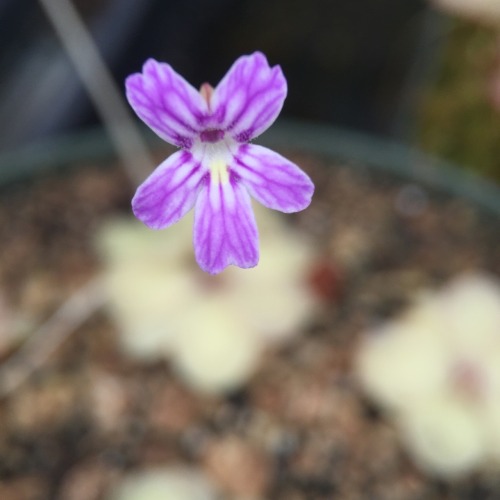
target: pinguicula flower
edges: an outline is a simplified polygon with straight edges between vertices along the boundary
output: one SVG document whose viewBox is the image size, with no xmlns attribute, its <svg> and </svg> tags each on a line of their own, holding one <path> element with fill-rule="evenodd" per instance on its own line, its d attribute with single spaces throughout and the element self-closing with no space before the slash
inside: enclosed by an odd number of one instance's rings
<svg viewBox="0 0 500 500">
<path fill-rule="evenodd" d="M 150 59 L 144 64 L 143 72 L 130 75 L 126 81 L 127 98 L 137 115 L 161 138 L 180 149 L 160 164 L 138 189 L 132 201 L 134 215 L 151 229 L 163 229 L 175 223 L 194 207 L 195 211 L 193 239 L 196 259 L 202 269 L 212 274 L 218 273 L 231 264 L 244 268 L 254 267 L 259 261 L 258 233 L 251 205 L 251 196 L 266 207 L 288 213 L 304 210 L 309 204 L 315 187 L 309 177 L 296 165 L 277 153 L 249 141 L 261 134 L 274 122 L 282 108 L 287 92 L 287 83 L 279 66 L 270 67 L 264 55 L 258 52 L 251 55 L 239 57 L 215 89 L 204 83 L 199 92 L 167 64 Z"/>
</svg>

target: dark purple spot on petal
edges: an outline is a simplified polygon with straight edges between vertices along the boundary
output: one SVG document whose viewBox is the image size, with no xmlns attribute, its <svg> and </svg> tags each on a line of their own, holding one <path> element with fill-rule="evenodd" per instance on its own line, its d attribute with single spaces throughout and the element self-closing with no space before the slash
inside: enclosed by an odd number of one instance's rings
<svg viewBox="0 0 500 500">
<path fill-rule="evenodd" d="M 210 129 L 208 130 L 201 131 L 200 138 L 202 142 L 214 143 L 218 142 L 222 140 L 224 136 L 224 131 L 219 129 Z"/>
<path fill-rule="evenodd" d="M 235 137 L 235 141 L 242 143 L 246 143 L 250 141 L 253 136 L 253 129 L 249 129 L 247 130 L 242 132 Z"/>
<path fill-rule="evenodd" d="M 180 148 L 183 149 L 188 150 L 192 148 L 193 143 L 192 139 L 187 137 L 183 137 L 177 134 L 175 137 L 174 144 Z"/>
</svg>

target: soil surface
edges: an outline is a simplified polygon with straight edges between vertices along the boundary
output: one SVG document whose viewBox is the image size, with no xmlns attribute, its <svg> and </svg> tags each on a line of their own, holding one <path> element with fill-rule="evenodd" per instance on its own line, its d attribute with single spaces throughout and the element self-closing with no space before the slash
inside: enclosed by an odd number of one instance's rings
<svg viewBox="0 0 500 500">
<path fill-rule="evenodd" d="M 300 154 L 289 155 L 310 174 L 318 187 L 311 208 L 287 219 L 315 239 L 321 256 L 311 267 L 309 284 L 325 306 L 303 333 L 284 347 L 268 351 L 251 381 L 239 391 L 223 396 L 200 396 L 175 377 L 168 362 L 140 363 L 126 358 L 119 350 L 116 328 L 104 310 L 97 312 L 65 340 L 52 356 L 19 387 L 0 401 L 0 499 L 5 500 L 103 500 L 112 485 L 129 471 L 153 465 L 185 464 L 202 468 L 227 498 L 264 498 L 272 500 L 329 499 L 491 499 L 500 497 L 500 476 L 475 475 L 452 482 L 440 481 L 420 472 L 407 455 L 391 422 L 364 396 L 352 371 L 354 353 L 363 330 L 400 312 L 420 288 L 436 287 L 462 272 L 477 269 L 500 276 L 498 221 L 467 202 L 367 169 Z M 0 290 L 10 307 L 42 322 L 71 294 L 99 272 L 100 264 L 91 239 L 101 220 L 110 213 L 128 213 L 132 189 L 118 165 L 81 164 L 27 183 L 21 183 L 4 188 L 0 197 Z M 15 357 L 20 341 L 0 345 L 0 361 Z"/>
</svg>

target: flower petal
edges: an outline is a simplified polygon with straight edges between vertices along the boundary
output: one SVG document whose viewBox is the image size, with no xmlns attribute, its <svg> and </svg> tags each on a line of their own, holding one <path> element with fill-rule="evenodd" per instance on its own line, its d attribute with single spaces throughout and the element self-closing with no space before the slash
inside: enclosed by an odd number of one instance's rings
<svg viewBox="0 0 500 500">
<path fill-rule="evenodd" d="M 126 92 L 129 103 L 140 118 L 164 140 L 176 146 L 189 148 L 195 135 L 201 130 L 208 113 L 208 105 L 199 92 L 193 87 L 168 64 L 149 59 L 143 66 L 143 72 L 130 75 L 126 80 Z"/>
<path fill-rule="evenodd" d="M 296 165 L 277 153 L 258 145 L 245 144 L 240 146 L 234 158 L 232 169 L 235 174 L 239 176 L 252 197 L 266 207 L 287 213 L 296 212 L 304 209 L 310 204 L 314 189 L 314 185 L 309 177 Z"/>
<path fill-rule="evenodd" d="M 196 160 L 190 152 L 182 150 L 173 154 L 157 167 L 155 171 L 138 188 L 132 201 L 133 212 L 137 218 L 152 229 L 162 229 L 175 223 L 193 207 L 198 194 L 201 180 L 205 172 L 200 162 Z"/>
<path fill-rule="evenodd" d="M 257 52 L 251 55 L 240 57 L 233 65 L 215 89 L 210 102 L 213 115 L 214 125 L 224 129 L 238 142 L 246 142 L 262 133 L 274 122 L 282 108 L 287 92 L 287 84 L 284 76 L 279 66 L 270 67 L 265 56 L 261 53 Z"/>
<path fill-rule="evenodd" d="M 233 179 L 223 182 L 216 182 L 207 178 L 207 184 L 200 192 L 196 202 L 194 228 L 194 243 L 196 259 L 201 268 L 205 271 L 214 274 L 221 272 L 227 266 L 232 264 L 244 268 L 254 267 L 258 262 L 259 256 L 257 227 L 251 205 L 250 197 L 244 187 Z"/>
</svg>

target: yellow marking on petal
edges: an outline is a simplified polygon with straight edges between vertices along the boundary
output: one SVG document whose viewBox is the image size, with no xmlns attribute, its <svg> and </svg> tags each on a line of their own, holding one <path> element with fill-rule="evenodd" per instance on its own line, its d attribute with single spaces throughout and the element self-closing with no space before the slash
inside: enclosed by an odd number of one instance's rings
<svg viewBox="0 0 500 500">
<path fill-rule="evenodd" d="M 227 163 L 220 159 L 214 159 L 210 164 L 210 169 L 211 179 L 213 182 L 217 182 L 221 184 L 225 184 L 229 182 L 229 173 Z"/>
</svg>

